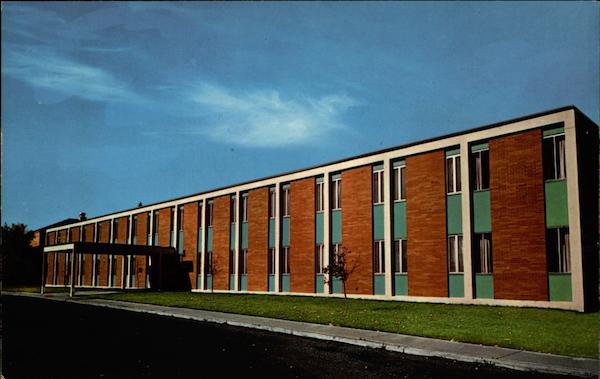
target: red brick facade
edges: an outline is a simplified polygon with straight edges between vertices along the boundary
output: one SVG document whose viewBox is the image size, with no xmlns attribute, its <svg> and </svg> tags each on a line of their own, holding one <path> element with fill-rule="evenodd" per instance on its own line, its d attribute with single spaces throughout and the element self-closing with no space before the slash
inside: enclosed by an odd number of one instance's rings
<svg viewBox="0 0 600 379">
<path fill-rule="evenodd" d="M 136 219 L 136 228 L 135 233 L 136 241 L 136 245 L 147 245 L 148 233 L 149 213 L 145 212 L 134 216 Z M 135 258 L 135 276 L 136 274 L 135 282 L 137 288 L 145 288 L 146 278 L 146 262 L 148 258 L 144 256 L 139 256 Z"/>
<path fill-rule="evenodd" d="M 221 290 L 225 290 L 229 289 L 229 265 L 230 243 L 230 195 L 225 195 L 215 199 L 213 207 L 213 243 L 212 256 L 214 271 L 215 271 L 212 279 L 213 289 Z"/>
<path fill-rule="evenodd" d="M 54 263 L 54 257 L 55 253 L 48 253 L 46 254 L 47 258 L 47 263 L 46 280 L 46 284 L 53 284 Z"/>
<path fill-rule="evenodd" d="M 108 286 L 108 281 L 109 261 L 107 255 L 100 255 L 100 264 L 98 269 L 99 275 L 99 279 L 97 284 L 100 286 Z M 105 243 L 110 243 L 110 221 L 105 221 L 98 224 L 98 228 L 99 236 L 98 242 Z"/>
<path fill-rule="evenodd" d="M 249 291 L 267 291 L 268 287 L 268 228 L 269 217 L 268 210 L 269 200 L 268 202 L 269 190 L 266 186 L 265 187 L 249 191 L 248 200 L 248 257 L 247 280 L 247 287 Z"/>
<path fill-rule="evenodd" d="M 291 214 L 290 227 L 290 292 L 310 293 L 315 292 L 315 180 L 312 176 L 311 178 L 304 179 L 292 182 L 290 189 L 290 210 Z"/>
<path fill-rule="evenodd" d="M 158 246 L 169 247 L 171 242 L 172 215 L 172 210 L 169 206 L 169 208 L 164 208 L 159 210 L 158 215 L 159 216 L 158 223 Z"/>
<path fill-rule="evenodd" d="M 494 298 L 501 299 L 532 300 L 548 300 L 548 287 L 545 236 L 545 209 L 541 138 L 541 129 L 530 131 L 491 140 L 489 144 L 492 236 L 493 248 Z"/>
<path fill-rule="evenodd" d="M 71 228 L 70 231 L 71 236 L 70 239 L 71 242 L 75 242 L 80 241 L 80 228 L 78 227 L 74 227 L 76 228 Z"/>
<path fill-rule="evenodd" d="M 406 159 L 406 212 L 407 232 L 408 296 L 448 297 L 448 268 L 447 258 L 445 168 L 445 154 L 443 150 L 411 156 Z"/>
<path fill-rule="evenodd" d="M 58 237 L 57 244 L 61 244 L 66 243 L 68 242 L 67 237 L 67 229 L 63 229 L 59 231 L 58 232 Z"/>
<path fill-rule="evenodd" d="M 354 270 L 347 280 L 346 289 L 348 294 L 373 294 L 373 263 L 372 218 L 372 195 L 371 191 L 372 173 L 371 165 L 343 171 L 341 175 L 342 239 L 342 246 L 349 250 L 346 259 L 347 268 Z"/>
<path fill-rule="evenodd" d="M 196 262 L 197 258 L 198 230 L 198 214 L 199 208 L 197 202 L 185 204 L 183 208 L 183 253 L 182 260 L 185 262 L 189 262 L 188 264 L 193 269 L 188 274 L 191 288 L 196 288 L 197 268 Z"/>
</svg>

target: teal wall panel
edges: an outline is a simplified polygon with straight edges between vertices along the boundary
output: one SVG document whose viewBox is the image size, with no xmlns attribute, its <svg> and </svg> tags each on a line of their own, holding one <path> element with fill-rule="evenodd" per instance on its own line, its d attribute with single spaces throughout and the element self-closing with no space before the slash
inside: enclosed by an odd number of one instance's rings
<svg viewBox="0 0 600 379">
<path fill-rule="evenodd" d="M 270 292 L 274 292 L 275 290 L 275 275 L 270 274 L 269 276 L 268 274 L 268 291 Z"/>
<path fill-rule="evenodd" d="M 543 130 L 543 137 L 555 135 L 564 133 L 564 126 L 558 126 L 560 127 L 547 128 Z"/>
<path fill-rule="evenodd" d="M 460 153 L 460 147 L 455 147 L 457 148 L 450 148 L 445 150 L 445 156 L 447 157 L 457 155 L 461 154 Z"/>
<path fill-rule="evenodd" d="M 235 275 L 231 274 L 229 276 L 229 290 L 233 290 L 235 287 Z"/>
<path fill-rule="evenodd" d="M 384 205 L 383 204 L 379 205 L 373 205 L 373 240 L 384 240 Z"/>
<path fill-rule="evenodd" d="M 333 278 L 332 283 L 332 293 L 337 294 L 342 294 L 343 292 L 343 284 L 341 280 L 337 278 Z"/>
<path fill-rule="evenodd" d="M 212 227 L 208 227 L 207 232 L 207 251 L 212 251 L 213 241 L 213 229 Z"/>
<path fill-rule="evenodd" d="M 374 277 L 374 294 L 377 295 L 385 295 L 385 275 L 383 274 L 375 274 Z"/>
<path fill-rule="evenodd" d="M 341 241 L 342 236 L 341 227 L 341 210 L 336 210 L 331 212 L 331 241 L 333 244 L 342 242 Z"/>
<path fill-rule="evenodd" d="M 490 193 L 489 189 L 484 191 L 478 191 L 473 193 L 473 213 L 474 233 L 484 233 L 491 232 L 491 216 Z"/>
<path fill-rule="evenodd" d="M 198 253 L 202 252 L 202 243 L 203 237 L 202 228 L 198 228 L 197 248 L 197 250 Z"/>
<path fill-rule="evenodd" d="M 240 277 L 240 290 L 242 291 L 246 291 L 247 289 L 247 275 L 245 274 L 241 274 Z"/>
<path fill-rule="evenodd" d="M 269 247 L 275 247 L 275 219 L 269 219 L 269 232 L 268 230 L 269 238 Z"/>
<path fill-rule="evenodd" d="M 461 194 L 455 194 L 453 195 L 447 195 L 447 234 L 462 234 L 462 211 Z"/>
<path fill-rule="evenodd" d="M 281 292 L 289 292 L 290 290 L 290 275 L 288 274 L 282 274 L 281 281 Z"/>
<path fill-rule="evenodd" d="M 322 275 L 316 275 L 315 278 L 315 284 L 316 292 L 319 293 L 324 293 L 324 276 Z"/>
<path fill-rule="evenodd" d="M 243 222 L 241 226 L 241 248 L 243 249 L 247 249 L 248 247 L 248 224 L 247 222 Z"/>
<path fill-rule="evenodd" d="M 236 223 L 231 223 L 230 226 L 230 248 L 234 248 L 235 246 L 235 233 Z"/>
<path fill-rule="evenodd" d="M 394 216 L 393 214 L 394 221 L 394 239 L 403 238 L 401 239 L 406 239 L 407 235 L 406 220 L 406 201 L 400 202 L 394 202 Z"/>
<path fill-rule="evenodd" d="M 184 241 L 184 233 L 181 229 L 178 234 L 178 251 L 179 255 L 183 255 Z"/>
<path fill-rule="evenodd" d="M 477 143 L 472 145 L 471 146 L 471 152 L 475 152 L 489 149 L 489 147 L 488 143 Z"/>
<path fill-rule="evenodd" d="M 316 232 L 316 244 L 323 244 L 324 238 L 324 214 L 325 213 L 321 212 L 316 214 L 315 218 Z"/>
<path fill-rule="evenodd" d="M 207 275 L 206 280 L 206 289 L 209 289 L 209 291 L 212 287 L 212 277 L 211 275 Z"/>
<path fill-rule="evenodd" d="M 493 278 L 493 274 L 483 274 L 475 273 L 475 282 L 476 298 L 490 299 L 494 299 Z"/>
<path fill-rule="evenodd" d="M 202 280 L 202 276 L 201 275 L 197 275 L 196 286 L 197 289 L 200 289 L 201 287 Z"/>
<path fill-rule="evenodd" d="M 395 274 L 394 281 L 394 295 L 399 296 L 407 296 L 408 294 L 408 275 L 406 274 Z"/>
<path fill-rule="evenodd" d="M 463 274 L 449 274 L 449 297 L 464 297 L 464 279 Z"/>
<path fill-rule="evenodd" d="M 545 194 L 546 216 L 546 227 L 560 227 L 569 225 L 568 218 L 567 182 L 566 180 L 559 180 L 555 181 L 549 181 L 545 183 Z"/>
<path fill-rule="evenodd" d="M 571 273 L 549 273 L 549 295 L 550 301 L 572 301 L 572 290 Z"/>
<path fill-rule="evenodd" d="M 290 218 L 285 216 L 282 220 L 282 227 L 281 246 L 290 246 Z"/>
</svg>

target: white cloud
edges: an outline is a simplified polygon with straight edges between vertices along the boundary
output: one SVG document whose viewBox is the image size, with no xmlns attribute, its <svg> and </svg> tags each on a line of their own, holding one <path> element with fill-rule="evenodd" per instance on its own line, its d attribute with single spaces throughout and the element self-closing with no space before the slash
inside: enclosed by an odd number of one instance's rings
<svg viewBox="0 0 600 379">
<path fill-rule="evenodd" d="M 356 101 L 345 95 L 334 94 L 316 98 L 293 98 L 285 99 L 275 90 L 268 91 L 264 90 L 244 93 L 231 91 L 219 86 L 209 85 L 201 85 L 192 92 L 191 99 L 197 106 L 204 124 L 209 125 L 200 132 L 217 141 L 245 146 L 262 147 L 281 146 L 313 142 L 333 131 L 345 127 L 339 117 L 349 108 L 358 105 Z"/>
<path fill-rule="evenodd" d="M 22 49 L 14 47 L 7 47 L 7 56 L 1 73 L 25 82 L 35 88 L 39 88 L 70 96 L 76 96 L 95 101 L 140 101 L 141 97 L 133 91 L 129 89 L 127 85 L 109 73 L 99 68 L 77 62 L 73 60 L 42 49 Z"/>
</svg>

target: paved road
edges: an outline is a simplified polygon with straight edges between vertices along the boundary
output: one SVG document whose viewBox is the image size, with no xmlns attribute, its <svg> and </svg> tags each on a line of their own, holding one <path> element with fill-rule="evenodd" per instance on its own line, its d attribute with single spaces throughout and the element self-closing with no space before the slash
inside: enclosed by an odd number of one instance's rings
<svg viewBox="0 0 600 379">
<path fill-rule="evenodd" d="M 3 373 L 6 378 L 161 378 L 189 377 L 200 378 L 217 371 L 224 377 L 235 375 L 256 375 L 261 377 L 294 378 L 384 378 L 454 378 L 475 377 L 488 379 L 497 378 L 566 378 L 562 376 L 553 376 L 507 370 L 485 365 L 461 363 L 437 358 L 418 357 L 339 343 L 309 339 L 250 329 L 163 317 L 39 299 L 2 296 L 3 322 Z"/>
</svg>

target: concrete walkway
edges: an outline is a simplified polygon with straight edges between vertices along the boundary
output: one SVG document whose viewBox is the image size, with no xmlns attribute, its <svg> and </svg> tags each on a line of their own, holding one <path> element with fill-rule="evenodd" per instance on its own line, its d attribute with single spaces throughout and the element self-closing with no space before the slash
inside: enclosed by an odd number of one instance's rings
<svg viewBox="0 0 600 379">
<path fill-rule="evenodd" d="M 467 362 L 485 363 L 512 369 L 557 374 L 566 374 L 587 377 L 598 376 L 599 361 L 595 359 L 572 357 L 526 351 L 514 349 L 458 342 L 383 332 L 268 318 L 201 310 L 116 301 L 110 300 L 86 298 L 90 293 L 72 298 L 60 293 L 54 293 L 43 295 L 27 293 L 11 293 L 16 295 L 50 299 L 158 315 L 245 327 L 318 339 L 335 341 L 373 348 L 382 348 L 392 351 L 415 355 L 439 357 Z"/>
</svg>

